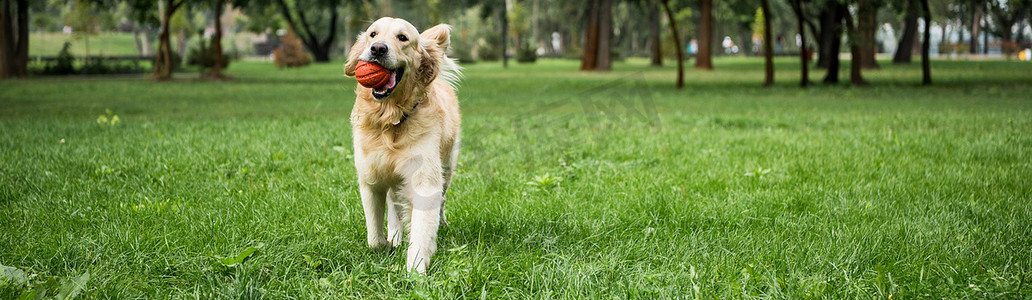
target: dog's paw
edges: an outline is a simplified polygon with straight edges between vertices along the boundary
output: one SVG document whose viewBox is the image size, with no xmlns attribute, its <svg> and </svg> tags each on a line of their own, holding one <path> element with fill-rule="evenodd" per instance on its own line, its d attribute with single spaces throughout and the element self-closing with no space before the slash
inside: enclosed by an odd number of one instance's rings
<svg viewBox="0 0 1032 300">
<path fill-rule="evenodd" d="M 391 234 L 389 242 L 391 246 L 396 248 L 401 246 L 402 240 L 403 242 L 403 237 L 401 232 L 399 229 L 399 231 L 393 234 Z"/>
<path fill-rule="evenodd" d="M 392 248 L 388 242 L 384 237 L 379 237 L 377 238 L 372 238 L 368 240 L 368 245 L 371 250 L 376 251 L 384 251 L 389 250 Z"/>
<path fill-rule="evenodd" d="M 413 253 L 411 248 L 407 259 L 407 271 L 411 273 L 416 272 L 421 275 L 425 275 L 430 263 L 430 256 L 423 253 Z"/>
<path fill-rule="evenodd" d="M 414 266 L 411 262 L 407 266 L 407 271 L 410 273 L 415 273 L 419 275 L 426 275 L 426 272 L 429 266 L 429 262 L 425 262 L 425 259 L 424 262 L 417 262 Z"/>
</svg>

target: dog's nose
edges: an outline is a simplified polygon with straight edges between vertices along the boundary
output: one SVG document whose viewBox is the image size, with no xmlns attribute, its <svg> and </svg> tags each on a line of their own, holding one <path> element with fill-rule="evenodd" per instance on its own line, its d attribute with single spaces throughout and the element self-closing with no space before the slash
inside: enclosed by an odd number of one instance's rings
<svg viewBox="0 0 1032 300">
<path fill-rule="evenodd" d="M 371 54 L 374 56 L 381 56 L 386 54 L 388 50 L 388 48 L 386 44 L 379 42 L 375 43 L 373 43 L 370 48 Z"/>
</svg>

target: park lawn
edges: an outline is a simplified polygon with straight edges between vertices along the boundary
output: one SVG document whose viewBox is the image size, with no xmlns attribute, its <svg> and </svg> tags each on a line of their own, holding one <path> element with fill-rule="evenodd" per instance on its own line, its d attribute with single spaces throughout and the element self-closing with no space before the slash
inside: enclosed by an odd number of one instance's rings
<svg viewBox="0 0 1032 300">
<path fill-rule="evenodd" d="M 613 298 L 739 298 L 762 297 L 821 298 L 1022 298 L 1032 296 L 1032 99 L 1032 64 L 1002 61 L 933 61 L 936 86 L 921 88 L 919 65 L 893 66 L 884 61 L 881 70 L 866 72 L 871 88 L 820 85 L 800 90 L 795 60 L 779 57 L 776 86 L 761 89 L 762 63 L 755 58 L 722 58 L 713 72 L 688 70 L 686 89 L 673 89 L 673 67 L 651 68 L 642 60 L 617 62 L 612 73 L 578 73 L 576 61 L 544 60 L 532 65 L 469 64 L 459 95 L 464 114 L 463 143 L 457 177 L 448 193 L 448 226 L 441 231 L 438 250 L 427 278 L 404 273 L 404 250 L 377 254 L 366 249 L 363 217 L 352 163 L 349 118 L 355 81 L 344 77 L 341 62 L 282 71 L 262 62 L 235 62 L 228 71 L 238 80 L 220 83 L 185 80 L 156 84 L 141 78 L 45 77 L 0 82 L 0 263 L 26 272 L 34 287 L 55 276 L 59 283 L 86 282 L 82 293 L 88 297 L 315 298 Z M 241 263 L 229 267 L 217 260 L 246 252 L 258 248 Z M 16 295 L 27 288 L 5 286 L 0 295 Z"/>
<path fill-rule="evenodd" d="M 29 53 L 31 58 L 38 56 L 57 56 L 66 42 L 71 42 L 70 53 L 76 56 L 84 56 L 87 52 L 87 42 L 89 46 L 88 52 L 92 56 L 134 56 L 138 54 L 134 37 L 132 33 L 110 32 L 103 32 L 93 35 L 88 36 L 84 35 L 66 34 L 59 32 L 39 32 L 30 34 Z"/>
</svg>

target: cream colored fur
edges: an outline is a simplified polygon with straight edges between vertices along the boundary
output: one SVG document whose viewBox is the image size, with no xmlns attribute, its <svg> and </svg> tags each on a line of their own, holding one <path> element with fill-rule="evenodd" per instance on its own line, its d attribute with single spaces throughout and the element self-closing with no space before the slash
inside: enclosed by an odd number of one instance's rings
<svg viewBox="0 0 1032 300">
<path fill-rule="evenodd" d="M 355 161 L 366 220 L 368 246 L 375 249 L 401 246 L 405 221 L 410 224 L 406 265 L 408 270 L 424 274 L 436 249 L 437 231 L 444 221 L 444 199 L 456 162 L 460 129 L 460 117 L 455 88 L 461 75 L 458 66 L 444 54 L 448 47 L 451 27 L 443 24 L 432 27 L 420 34 L 408 21 L 394 18 L 380 18 L 360 35 L 350 52 L 344 73 L 349 76 L 354 76 L 357 61 L 370 59 L 370 45 L 378 42 L 386 44 L 389 52 L 379 63 L 390 69 L 405 68 L 404 72 L 390 96 L 379 100 L 372 97 L 371 89 L 358 85 L 355 92 L 357 97 L 351 116 L 354 144 Z M 383 232 L 385 208 L 387 215 L 387 233 Z M 404 35 L 409 41 L 402 41 L 399 35 Z"/>
</svg>

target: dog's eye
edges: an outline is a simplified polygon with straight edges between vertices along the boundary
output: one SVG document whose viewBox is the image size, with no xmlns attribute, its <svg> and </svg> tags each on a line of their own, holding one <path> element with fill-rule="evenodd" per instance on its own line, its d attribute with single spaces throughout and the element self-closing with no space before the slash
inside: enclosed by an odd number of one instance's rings
<svg viewBox="0 0 1032 300">
<path fill-rule="evenodd" d="M 374 37 L 378 34 L 375 32 L 371 32 L 370 35 L 370 37 Z"/>
<path fill-rule="evenodd" d="M 399 34 L 397 37 L 399 40 L 405 42 L 403 41 L 408 41 L 408 40 L 407 36 L 403 35 L 404 34 Z"/>
</svg>

